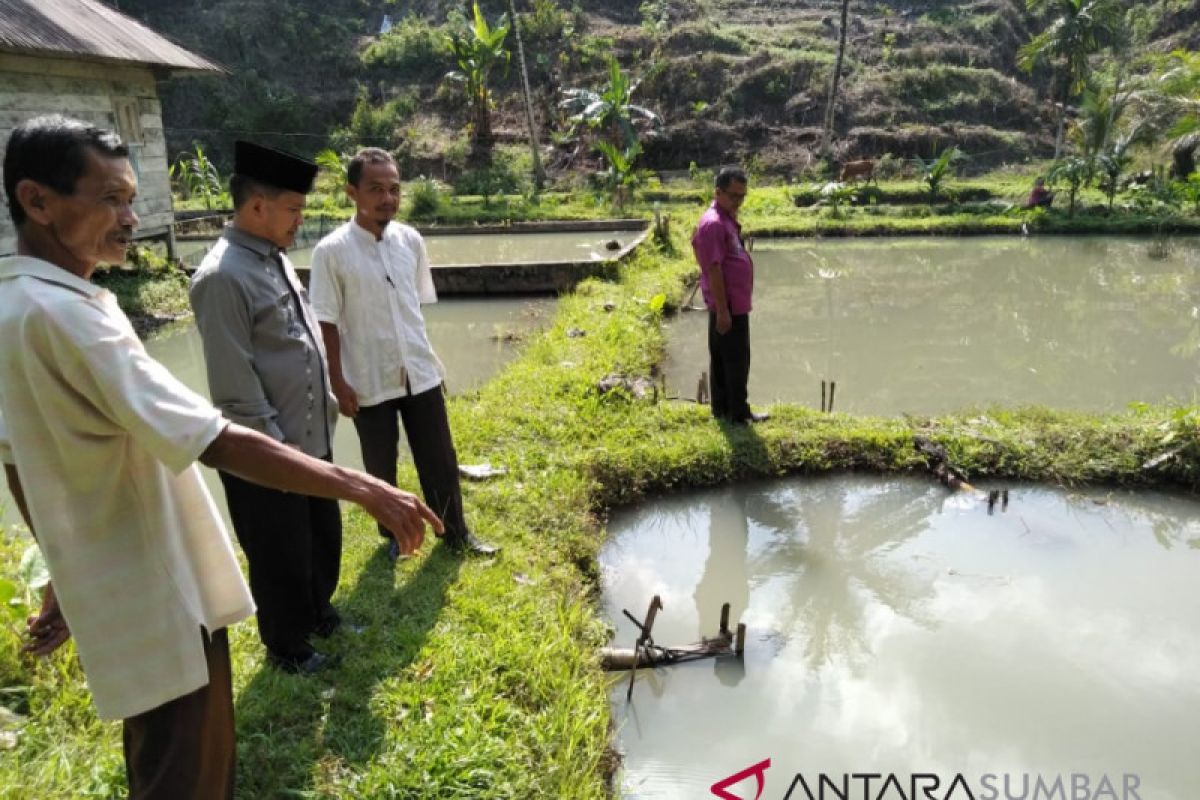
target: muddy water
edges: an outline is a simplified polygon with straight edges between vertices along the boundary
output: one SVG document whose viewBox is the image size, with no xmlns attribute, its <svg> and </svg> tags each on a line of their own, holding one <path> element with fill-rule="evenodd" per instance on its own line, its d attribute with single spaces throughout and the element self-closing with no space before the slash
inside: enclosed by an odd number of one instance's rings
<svg viewBox="0 0 1200 800">
<path fill-rule="evenodd" d="M 423 308 L 431 342 L 447 370 L 447 387 L 452 395 L 478 389 L 518 352 L 521 338 L 552 322 L 555 300 L 548 298 L 455 298 L 428 305 Z M 207 378 L 201 340 L 195 326 L 190 324 L 151 339 L 146 345 L 150 355 L 162 362 L 187 386 L 207 397 Z M 336 462 L 361 469 L 361 454 L 353 423 L 343 417 L 335 429 L 334 456 Z M 8 525 L 20 520 L 5 486 L 0 492 L 1 523 Z M 225 510 L 223 490 L 214 472 L 204 469 L 205 478 L 221 509 Z M 410 458 L 406 443 L 401 442 L 400 458 Z"/>
<path fill-rule="evenodd" d="M 1152 253 L 1150 239 L 1082 237 L 897 239 L 856 241 L 759 242 L 754 254 L 756 264 L 750 390 L 752 404 L 783 400 L 820 408 L 822 380 L 837 381 L 835 410 L 869 414 L 936 413 L 988 405 L 1039 405 L 1087 411 L 1120 410 L 1131 402 L 1195 401 L 1200 383 L 1200 238 L 1175 238 L 1166 254 Z M 706 313 L 683 313 L 671 328 L 667 374 L 674 391 L 694 397 L 698 374 L 707 368 Z"/>
<path fill-rule="evenodd" d="M 1087 775 L 1093 797 L 1121 797 L 1129 774 L 1143 800 L 1195 800 L 1200 768 L 1195 755 L 1200 729 L 1200 508 L 1194 500 L 1153 493 L 1074 495 L 1043 488 L 1014 486 L 1009 511 L 989 516 L 985 504 L 918 479 L 843 476 L 759 484 L 662 499 L 613 515 L 603 556 L 604 606 L 617 631 L 614 643 L 629 647 L 637 636 L 620 609 L 642 618 L 653 593 L 664 600 L 653 634 L 660 645 L 691 643 L 716 632 L 723 601 L 750 629 L 745 660 L 703 661 L 641 673 L 628 705 L 624 679 L 612 691 L 612 707 L 624 756 L 623 797 L 664 799 L 711 797 L 710 785 L 770 757 L 763 798 L 782 799 L 799 772 L 816 795 L 822 773 L 841 784 L 844 774 L 881 773 L 868 796 L 852 780 L 850 797 L 876 796 L 888 774 L 896 774 L 908 797 L 913 773 L 937 773 L 944 788 L 961 773 L 977 798 L 1004 798 L 1006 775 L 1013 798 L 1032 798 L 1038 776 L 1048 788 L 1061 775 L 1070 799 L 1072 774 Z M 752 775 L 730 789 L 738 797 L 756 797 Z M 1106 775 L 1116 794 L 1096 794 Z M 1029 775 L 1030 794 L 1021 793 L 1022 775 Z M 809 797 L 798 784 L 791 798 Z"/>
<path fill-rule="evenodd" d="M 543 233 L 446 235 L 430 234 L 424 236 L 431 263 L 435 265 L 482 264 L 509 264 L 513 263 L 601 261 L 612 257 L 616 251 L 608 246 L 613 241 L 624 247 L 641 233 L 630 231 L 592 231 L 588 232 L 547 232 Z M 192 266 L 198 265 L 215 240 L 179 242 L 179 257 Z M 308 243 L 301 242 L 288 253 L 290 258 L 297 267 L 309 267 L 313 246 L 319 237 L 315 230 Z"/>
</svg>

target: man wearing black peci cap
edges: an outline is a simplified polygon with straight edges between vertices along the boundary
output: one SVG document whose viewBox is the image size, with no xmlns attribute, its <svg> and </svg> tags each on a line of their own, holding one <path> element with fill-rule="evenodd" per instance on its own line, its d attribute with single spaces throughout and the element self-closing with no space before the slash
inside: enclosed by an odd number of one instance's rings
<svg viewBox="0 0 1200 800">
<path fill-rule="evenodd" d="M 240 140 L 235 143 L 235 172 L 229 184 L 236 213 L 194 276 L 190 296 L 203 342 L 212 401 L 230 420 L 252 428 L 316 458 L 330 460 L 338 405 L 330 390 L 323 341 L 304 292 L 283 249 L 293 245 L 317 166 L 294 155 Z M 342 542 L 341 517 L 336 501 L 267 489 L 221 471 L 232 523 L 249 565 L 249 584 L 258 608 L 258 628 L 271 663 L 289 672 L 312 673 L 329 665 L 329 659 L 314 649 L 309 637 L 330 635 L 341 621 L 330 601 L 338 583 Z"/>
</svg>

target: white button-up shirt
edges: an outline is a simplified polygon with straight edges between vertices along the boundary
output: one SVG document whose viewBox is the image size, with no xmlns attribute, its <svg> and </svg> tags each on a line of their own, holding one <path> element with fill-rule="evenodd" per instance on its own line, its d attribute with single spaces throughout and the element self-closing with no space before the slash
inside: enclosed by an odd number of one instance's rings
<svg viewBox="0 0 1200 800">
<path fill-rule="evenodd" d="M 319 321 L 335 325 L 339 330 L 343 376 L 356 391 L 361 405 L 367 406 L 436 388 L 444 379 L 444 370 L 429 341 L 420 305 L 437 301 L 429 260 L 422 237 L 410 226 L 390 221 L 380 240 L 351 219 L 321 240 L 312 254 L 310 292 L 314 313 Z"/>
<path fill-rule="evenodd" d="M 209 680 L 199 627 L 214 631 L 250 616 L 255 610 L 229 538 L 194 462 L 228 424 L 217 410 L 174 378 L 166 368 L 149 357 L 112 294 L 48 262 L 20 256 L 0 261 L 0 459 L 17 467 L 39 544 L 47 562 L 61 610 L 70 627 L 100 716 L 111 719 L 131 717 L 203 687 Z"/>
</svg>

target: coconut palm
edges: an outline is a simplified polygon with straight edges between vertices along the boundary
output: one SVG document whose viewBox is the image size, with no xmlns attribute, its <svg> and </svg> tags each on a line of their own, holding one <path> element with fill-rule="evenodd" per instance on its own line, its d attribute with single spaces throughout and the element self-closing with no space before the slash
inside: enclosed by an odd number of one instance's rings
<svg viewBox="0 0 1200 800">
<path fill-rule="evenodd" d="M 522 38 L 514 0 L 508 0 L 508 13 L 516 39 L 519 65 L 521 70 L 522 90 L 526 114 L 529 135 L 534 185 L 535 189 L 540 191 L 543 187 L 545 182 L 545 174 L 541 164 L 527 68 Z"/>
<path fill-rule="evenodd" d="M 1156 82 L 1155 91 L 1160 99 L 1159 107 L 1170 127 L 1167 133 L 1173 152 L 1174 162 L 1171 174 L 1185 179 L 1196 170 L 1195 153 L 1200 146 L 1200 53 L 1180 50 L 1171 54 L 1163 65 L 1163 71 Z"/>
<path fill-rule="evenodd" d="M 618 150 L 624 150 L 636 143 L 635 120 L 644 120 L 656 126 L 662 123 L 661 117 L 655 112 L 630 101 L 640 82 L 633 81 L 623 72 L 615 57 L 608 60 L 608 85 L 599 91 L 585 88 L 563 89 L 564 99 L 559 106 L 573 115 L 570 120 L 573 125 L 586 124 L 589 128 L 602 130 L 605 139 Z"/>
<path fill-rule="evenodd" d="M 1122 18 L 1119 0 L 1027 0 L 1027 9 L 1032 12 L 1051 11 L 1053 16 L 1050 25 L 1019 50 L 1018 64 L 1028 72 L 1047 62 L 1052 64 L 1056 73 L 1058 118 L 1055 149 L 1055 159 L 1061 154 L 1066 104 L 1084 90 L 1090 70 L 1089 57 L 1117 40 Z"/>
<path fill-rule="evenodd" d="M 473 24 L 468 31 L 454 30 L 444 38 L 445 46 L 457 63 L 458 69 L 447 74 L 446 78 L 462 84 L 471 107 L 472 119 L 472 139 L 477 155 L 489 152 L 493 139 L 490 120 L 491 98 L 488 82 L 491 72 L 498 67 L 508 68 L 510 53 L 504 46 L 509 29 L 509 22 L 503 16 L 494 27 L 487 23 L 477 1 L 473 5 Z"/>
<path fill-rule="evenodd" d="M 849 0 L 842 0 L 841 6 L 840 29 L 839 41 L 834 70 L 831 76 L 830 87 L 825 113 L 822 147 L 822 157 L 829 159 L 840 81 L 843 65 L 846 44 Z"/>
</svg>

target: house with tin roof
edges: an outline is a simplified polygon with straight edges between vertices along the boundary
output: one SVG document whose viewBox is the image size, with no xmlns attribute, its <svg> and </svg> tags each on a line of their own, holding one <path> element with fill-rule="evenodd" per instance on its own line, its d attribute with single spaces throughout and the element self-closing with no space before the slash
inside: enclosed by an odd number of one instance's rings
<svg viewBox="0 0 1200 800">
<path fill-rule="evenodd" d="M 158 82 L 178 75 L 224 72 L 218 65 L 179 46 L 144 25 L 98 0 L 0 0 L 0 164 L 9 134 L 22 121 L 43 114 L 60 113 L 116 130 L 131 150 L 131 161 L 139 179 L 139 196 L 134 207 L 141 220 L 137 238 L 160 237 L 171 241 L 173 212 Z M 6 205 L 0 215 L 0 256 L 15 252 L 15 233 Z"/>
</svg>

